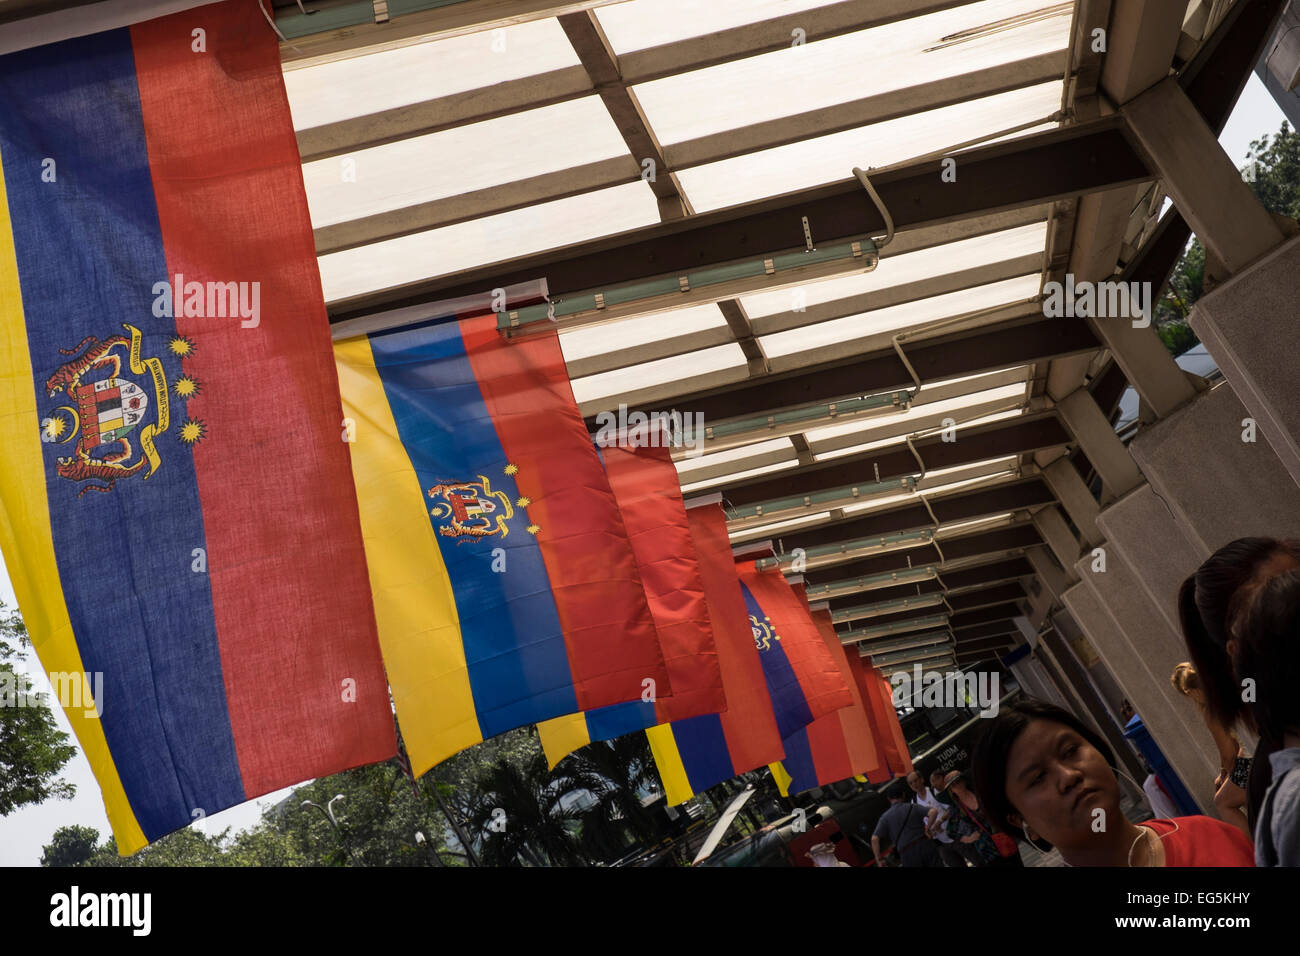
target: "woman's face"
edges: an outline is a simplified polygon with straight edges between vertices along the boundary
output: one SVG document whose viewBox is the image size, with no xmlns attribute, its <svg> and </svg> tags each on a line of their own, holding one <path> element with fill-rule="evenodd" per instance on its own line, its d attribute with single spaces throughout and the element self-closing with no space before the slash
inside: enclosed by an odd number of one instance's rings
<svg viewBox="0 0 1300 956">
<path fill-rule="evenodd" d="M 1114 774 L 1099 751 L 1068 726 L 1040 718 L 1030 722 L 1012 745 L 1008 760 L 1005 785 L 1008 799 L 1023 821 L 1036 834 L 1065 850 L 1085 843 L 1102 828 L 1119 822 L 1120 790 Z"/>
</svg>

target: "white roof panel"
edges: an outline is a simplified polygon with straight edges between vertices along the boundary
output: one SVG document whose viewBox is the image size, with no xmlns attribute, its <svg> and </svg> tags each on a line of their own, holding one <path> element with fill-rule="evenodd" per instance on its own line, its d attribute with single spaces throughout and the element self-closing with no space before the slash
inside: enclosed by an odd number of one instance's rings
<svg viewBox="0 0 1300 956">
<path fill-rule="evenodd" d="M 560 69 L 580 66 L 580 61 L 556 19 L 542 19 L 490 31 L 425 42 L 285 71 L 285 82 L 295 129 L 305 129 L 350 119 Z"/>
<path fill-rule="evenodd" d="M 1042 0 L 986 0 L 957 8 L 640 84 L 633 89 L 661 143 L 668 145 L 756 123 L 789 116 L 938 79 L 952 77 L 1034 55 L 1067 49 L 1071 19 L 1067 5 L 1064 15 L 1037 19 L 989 32 L 950 46 L 943 44 L 944 37 L 1043 9 Z"/>
</svg>

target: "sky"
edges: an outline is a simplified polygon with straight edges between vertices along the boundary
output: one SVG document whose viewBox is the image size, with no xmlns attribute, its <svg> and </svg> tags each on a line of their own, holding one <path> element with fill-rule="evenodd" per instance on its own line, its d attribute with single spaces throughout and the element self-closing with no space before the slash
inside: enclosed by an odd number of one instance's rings
<svg viewBox="0 0 1300 956">
<path fill-rule="evenodd" d="M 0 866 L 38 865 L 42 849 L 59 826 L 77 824 L 94 827 L 104 839 L 110 832 L 101 796 L 87 761 L 79 750 L 64 771 L 61 778 L 76 785 L 77 793 L 72 800 L 50 800 L 40 805 L 24 808 L 0 819 Z M 1253 73 L 1220 139 L 1225 151 L 1239 168 L 1245 164 L 1249 143 L 1262 135 L 1276 133 L 1284 117 L 1259 79 Z M 236 831 L 254 825 L 260 818 L 262 807 L 276 803 L 290 792 L 286 789 L 208 817 L 203 826 L 210 835 L 230 826 Z M 3 560 L 0 556 L 0 601 L 11 607 L 17 603 Z M 23 666 L 39 688 L 49 692 L 49 686 L 34 655 L 29 655 Z M 70 734 L 70 727 L 60 708 L 54 708 L 59 728 Z"/>
</svg>

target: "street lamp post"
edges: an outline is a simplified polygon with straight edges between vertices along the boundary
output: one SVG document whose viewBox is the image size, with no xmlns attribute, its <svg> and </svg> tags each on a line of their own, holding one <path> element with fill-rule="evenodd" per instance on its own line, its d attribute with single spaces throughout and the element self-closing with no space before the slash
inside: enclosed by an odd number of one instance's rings
<svg viewBox="0 0 1300 956">
<path fill-rule="evenodd" d="M 345 795 L 340 793 L 331 798 L 324 807 L 310 800 L 301 801 L 300 807 L 310 806 L 321 812 L 334 829 L 349 857 L 352 862 L 356 862 L 355 855 L 347 843 L 332 809 L 334 802 L 345 799 Z"/>
</svg>

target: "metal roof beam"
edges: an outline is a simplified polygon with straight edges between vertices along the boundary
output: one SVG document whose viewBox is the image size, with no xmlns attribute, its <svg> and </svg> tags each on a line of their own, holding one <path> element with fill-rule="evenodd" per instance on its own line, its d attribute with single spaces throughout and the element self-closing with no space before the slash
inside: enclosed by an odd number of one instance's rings
<svg viewBox="0 0 1300 956">
<path fill-rule="evenodd" d="M 807 216 L 821 245 L 849 241 L 885 231 L 882 216 L 855 178 L 838 183 L 643 228 L 616 235 L 345 300 L 334 304 L 334 321 L 369 313 L 378 307 L 397 308 L 499 288 L 545 276 L 552 296 L 684 273 L 711 264 L 768 257 L 778 252 L 805 248 L 802 219 Z M 957 183 L 942 183 L 939 159 L 906 164 L 874 174 L 872 182 L 901 230 L 1050 202 L 1072 195 L 1147 181 L 1151 175 L 1130 143 L 1120 117 L 1109 118 L 971 149 L 961 154 L 961 175 Z"/>
</svg>

